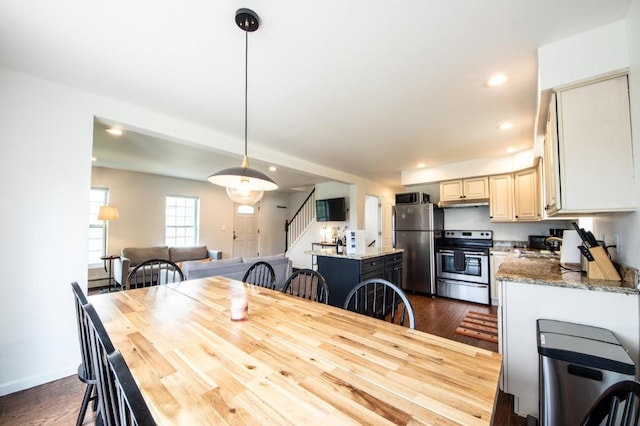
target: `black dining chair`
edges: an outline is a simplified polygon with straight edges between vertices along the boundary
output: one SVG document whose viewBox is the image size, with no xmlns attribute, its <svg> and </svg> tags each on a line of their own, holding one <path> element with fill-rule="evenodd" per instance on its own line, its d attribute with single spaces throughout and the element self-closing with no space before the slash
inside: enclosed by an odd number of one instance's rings
<svg viewBox="0 0 640 426">
<path fill-rule="evenodd" d="M 289 276 L 282 290 L 282 292 L 314 301 L 328 304 L 329 296 L 329 287 L 324 277 L 317 271 L 309 269 L 298 269 Z"/>
<path fill-rule="evenodd" d="M 114 379 L 112 391 L 114 395 L 113 402 L 115 403 L 112 410 L 115 414 L 115 420 L 118 425 L 128 425 L 149 426 L 156 425 L 156 423 L 133 376 L 120 351 L 117 350 L 107 356 L 107 360 L 109 364 L 110 371 Z"/>
<path fill-rule="evenodd" d="M 344 303 L 344 309 L 402 325 L 408 322 L 408 327 L 415 330 L 415 315 L 411 304 L 404 292 L 394 284 L 383 279 L 373 278 L 360 283 L 349 292 Z"/>
<path fill-rule="evenodd" d="M 245 274 L 242 280 L 244 282 L 273 290 L 276 286 L 276 278 L 275 273 L 272 267 L 268 262 L 258 261 L 250 266 L 250 267 Z"/>
<path fill-rule="evenodd" d="M 77 426 L 80 426 L 84 421 L 89 402 L 93 400 L 93 411 L 97 409 L 96 379 L 93 367 L 91 344 L 88 323 L 88 319 L 83 306 L 87 304 L 88 300 L 77 282 L 72 282 L 71 285 L 74 296 L 78 333 L 81 356 L 81 362 L 78 368 L 77 373 L 79 380 L 87 385 L 85 391 L 76 423 Z"/>
<path fill-rule="evenodd" d="M 105 329 L 103 324 L 91 303 L 82 306 L 88 319 L 89 331 L 92 354 L 93 367 L 96 378 L 96 384 L 98 399 L 98 414 L 96 420 L 96 424 L 109 425 L 116 425 L 116 414 L 112 411 L 114 394 L 111 390 L 113 387 L 113 378 L 108 365 L 107 356 L 115 351 L 115 348 Z"/>
<path fill-rule="evenodd" d="M 182 270 L 177 264 L 169 260 L 163 259 L 152 259 L 141 263 L 132 269 L 127 278 L 127 289 L 132 289 L 183 281 L 184 277 Z"/>
<path fill-rule="evenodd" d="M 612 385 L 605 390 L 591 406 L 581 424 L 584 426 L 594 426 L 603 424 L 607 425 L 626 426 L 638 425 L 640 413 L 640 383 L 633 380 L 625 380 Z"/>
</svg>

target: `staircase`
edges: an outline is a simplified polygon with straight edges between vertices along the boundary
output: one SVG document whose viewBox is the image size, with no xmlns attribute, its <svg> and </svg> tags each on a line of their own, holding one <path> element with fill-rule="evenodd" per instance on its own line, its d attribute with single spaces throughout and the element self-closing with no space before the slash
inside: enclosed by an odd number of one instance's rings
<svg viewBox="0 0 640 426">
<path fill-rule="evenodd" d="M 316 218 L 315 187 L 310 193 L 291 219 L 285 222 L 285 254 L 291 246 L 292 247 L 295 243 L 315 219 Z"/>
</svg>

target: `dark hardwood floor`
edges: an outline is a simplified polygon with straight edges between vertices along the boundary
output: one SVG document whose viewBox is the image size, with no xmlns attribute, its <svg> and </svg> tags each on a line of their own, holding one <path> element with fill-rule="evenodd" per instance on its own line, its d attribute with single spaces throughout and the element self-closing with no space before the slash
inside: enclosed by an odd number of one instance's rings
<svg viewBox="0 0 640 426">
<path fill-rule="evenodd" d="M 0 397 L 0 425 L 74 425 L 85 388 L 84 384 L 79 381 L 75 375 L 12 394 Z M 497 344 L 454 333 L 456 328 L 469 310 L 485 313 L 495 313 L 496 308 L 440 298 L 434 299 L 427 296 L 408 294 L 416 314 L 416 329 L 474 346 L 497 352 Z M 510 395 L 499 392 L 494 419 L 494 426 L 518 426 L 527 424 L 526 420 L 513 413 L 512 406 L 512 399 Z M 95 415 L 89 408 L 84 424 L 94 424 Z"/>
</svg>

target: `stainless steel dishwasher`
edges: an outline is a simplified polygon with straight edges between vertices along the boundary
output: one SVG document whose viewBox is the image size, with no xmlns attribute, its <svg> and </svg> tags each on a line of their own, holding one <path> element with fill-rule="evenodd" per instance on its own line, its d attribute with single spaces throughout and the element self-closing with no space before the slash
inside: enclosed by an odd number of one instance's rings
<svg viewBox="0 0 640 426">
<path fill-rule="evenodd" d="M 567 322 L 543 319 L 537 320 L 539 364 L 539 424 L 543 426 L 555 426 L 576 425 L 580 423 L 591 405 L 605 389 L 616 382 L 635 378 L 635 365 L 625 349 L 611 331 L 606 329 Z"/>
</svg>

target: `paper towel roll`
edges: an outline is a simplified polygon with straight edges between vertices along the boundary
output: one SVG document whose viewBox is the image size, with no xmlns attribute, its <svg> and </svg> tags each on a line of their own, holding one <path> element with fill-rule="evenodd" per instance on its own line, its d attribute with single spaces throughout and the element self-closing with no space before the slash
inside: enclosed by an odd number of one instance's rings
<svg viewBox="0 0 640 426">
<path fill-rule="evenodd" d="M 578 234 L 576 230 L 565 230 L 563 234 L 562 240 L 562 244 L 560 254 L 560 263 L 565 264 L 580 264 L 581 260 L 580 258 L 581 254 L 577 246 L 582 245 L 582 241 Z"/>
</svg>

